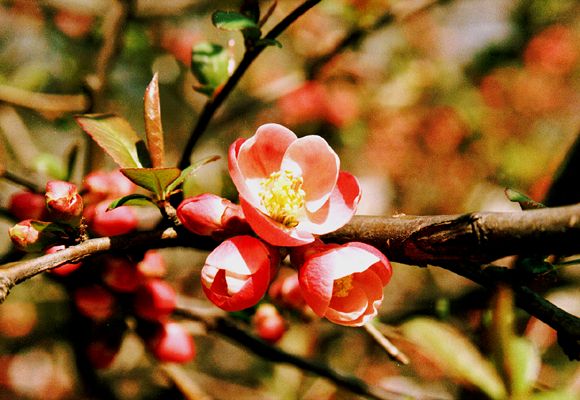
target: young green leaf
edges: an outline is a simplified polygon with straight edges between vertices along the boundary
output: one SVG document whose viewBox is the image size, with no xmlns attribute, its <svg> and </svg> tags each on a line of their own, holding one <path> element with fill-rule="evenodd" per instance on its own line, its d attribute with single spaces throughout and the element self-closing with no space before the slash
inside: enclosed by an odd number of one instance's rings
<svg viewBox="0 0 580 400">
<path fill-rule="evenodd" d="M 202 85 L 194 89 L 211 97 L 217 88 L 223 84 L 229 77 L 228 67 L 229 61 L 229 57 L 228 53 L 222 46 L 206 42 L 198 43 L 193 49 L 191 68 L 192 72 L 199 82 Z"/>
<path fill-rule="evenodd" d="M 142 164 L 139 158 L 138 145 L 140 139 L 136 133 L 125 119 L 112 114 L 89 114 L 75 117 L 76 121 L 86 133 L 90 135 L 95 142 L 122 168 L 141 168 Z"/>
<path fill-rule="evenodd" d="M 420 317 L 404 323 L 401 327 L 404 336 L 421 347 L 424 353 L 428 355 L 450 376 L 470 383 L 478 387 L 492 399 L 504 399 L 506 395 L 506 389 L 498 373 L 489 360 L 485 359 L 483 356 L 464 334 L 450 325 L 439 322 L 433 319 Z"/>
<path fill-rule="evenodd" d="M 543 204 L 535 201 L 529 197 L 522 193 L 516 190 L 509 188 L 505 188 L 505 194 L 508 199 L 513 202 L 518 202 L 523 210 L 535 209 L 546 208 Z"/>
<path fill-rule="evenodd" d="M 197 161 L 182 171 L 179 177 L 170 184 L 166 189 L 166 193 L 169 194 L 185 181 L 188 178 L 196 173 L 198 169 L 204 165 L 217 160 L 220 159 L 220 156 L 215 155 L 213 156 L 209 156 Z"/>
<path fill-rule="evenodd" d="M 181 171 L 177 168 L 125 168 L 120 170 L 124 175 L 137 185 L 154 193 L 158 199 L 165 199 L 166 190 L 168 186 L 180 176 Z"/>
<path fill-rule="evenodd" d="M 125 196 L 115 200 L 108 206 L 107 211 L 113 210 L 118 207 L 131 205 L 134 206 L 141 206 L 156 205 L 154 200 L 147 196 L 142 194 L 132 194 Z"/>
<path fill-rule="evenodd" d="M 237 12 L 229 11 L 215 11 L 212 16 L 212 22 L 217 28 L 230 31 L 237 31 L 249 28 L 258 28 L 256 21 L 249 17 L 243 14 Z"/>
<path fill-rule="evenodd" d="M 163 167 L 164 161 L 164 143 L 162 123 L 159 97 L 158 74 L 155 73 L 145 92 L 144 99 L 144 110 L 145 128 L 147 141 L 147 145 L 152 163 L 152 167 L 157 168 Z"/>
</svg>

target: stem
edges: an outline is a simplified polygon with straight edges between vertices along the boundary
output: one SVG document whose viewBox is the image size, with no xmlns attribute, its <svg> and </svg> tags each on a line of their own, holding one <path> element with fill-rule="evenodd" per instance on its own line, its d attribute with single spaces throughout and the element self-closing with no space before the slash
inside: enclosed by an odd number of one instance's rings
<svg viewBox="0 0 580 400">
<path fill-rule="evenodd" d="M 369 385 L 358 378 L 340 373 L 326 366 L 305 359 L 286 352 L 276 347 L 272 346 L 250 334 L 238 326 L 235 321 L 224 314 L 208 319 L 204 314 L 200 315 L 194 310 L 184 307 L 178 307 L 175 312 L 179 316 L 204 322 L 208 329 L 217 333 L 246 348 L 258 356 L 273 362 L 289 364 L 294 366 L 302 370 L 328 379 L 336 385 L 353 393 L 377 400 L 382 400 L 397 399 L 401 398 L 401 394 L 397 393 L 389 392 L 381 388 Z"/>
<path fill-rule="evenodd" d="M 192 131 L 184 149 L 178 165 L 179 169 L 185 169 L 190 163 L 190 156 L 197 142 L 207 128 L 215 113 L 227 98 L 239 82 L 252 63 L 261 53 L 267 47 L 263 46 L 258 46 L 247 49 L 242 59 L 234 72 L 226 82 L 221 90 L 212 98 L 208 99 L 203 108 L 197 122 Z M 302 15 L 322 0 L 307 0 L 288 15 L 274 27 L 269 33 L 265 35 L 264 39 L 275 39 L 287 28 Z"/>
<path fill-rule="evenodd" d="M 403 353 L 388 339 L 374 326 L 371 321 L 363 326 L 365 330 L 386 353 L 394 360 L 404 365 L 408 365 L 410 361 L 408 357 Z"/>
</svg>

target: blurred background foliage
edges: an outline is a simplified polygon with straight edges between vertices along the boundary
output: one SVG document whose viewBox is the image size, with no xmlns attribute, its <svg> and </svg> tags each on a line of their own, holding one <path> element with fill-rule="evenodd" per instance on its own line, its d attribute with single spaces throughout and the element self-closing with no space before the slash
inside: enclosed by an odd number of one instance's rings
<svg viewBox="0 0 580 400">
<path fill-rule="evenodd" d="M 578 137 L 580 122 L 580 5 L 575 0 L 449 0 L 374 30 L 373 23 L 392 8 L 418 7 L 425 2 L 374 0 L 325 0 L 304 15 L 279 38 L 283 48 L 270 47 L 263 52 L 222 107 L 197 145 L 191 160 L 214 154 L 222 155 L 221 161 L 206 166 L 186 187 L 186 195 L 209 192 L 236 197 L 227 173 L 226 149 L 236 137 L 251 135 L 262 122 L 284 123 L 299 135 L 323 135 L 340 154 L 344 168 L 358 176 L 364 188 L 360 214 L 443 214 L 482 210 L 517 210 L 502 194 L 505 187 L 515 188 L 541 202 L 568 149 Z M 280 346 L 294 353 L 305 355 L 412 398 L 503 398 L 493 384 L 508 386 L 516 381 L 509 368 L 529 371 L 519 398 L 535 391 L 551 391 L 535 398 L 576 398 L 580 390 L 580 370 L 556 347 L 554 331 L 494 297 L 448 271 L 396 265 L 394 282 L 386 288 L 381 321 L 398 327 L 396 343 L 411 356 L 412 365 L 401 367 L 388 360 L 362 332 L 320 322 L 305 324 L 295 319 Z M 235 62 L 243 56 L 243 39 L 239 33 L 220 31 L 211 24 L 212 11 L 238 9 L 241 1 L 167 0 L 138 0 L 122 34 L 123 45 L 109 76 L 106 110 L 126 117 L 139 132 L 143 132 L 142 98 L 153 72 L 159 72 L 163 121 L 167 139 L 167 165 L 176 165 L 206 98 L 191 88 L 197 83 L 189 69 L 191 46 L 206 40 L 226 46 Z M 105 15 L 111 5 L 109 0 L 1 0 L 0 5 L 0 98 L 7 88 L 54 94 L 86 94 L 86 77 L 94 71 L 96 58 L 107 30 Z M 0 309 L 0 399 L 85 399 L 74 356 L 74 332 L 66 292 L 49 278 L 38 277 L 17 288 Z M 217 337 L 196 335 L 199 356 L 186 371 L 213 398 L 307 399 L 354 398 L 321 379 L 306 375 L 289 366 L 273 365 Z M 64 178 L 71 148 L 81 149 L 72 181 L 81 182 L 88 141 L 69 114 L 33 110 L 0 101 L 0 155 L 3 169 L 27 178 L 42 187 L 48 178 Z M 112 369 L 98 373 L 120 399 L 179 398 L 167 377 L 145 354 L 141 343 L 129 334 Z M 201 297 L 198 276 L 204 254 L 174 249 L 163 252 L 170 266 L 172 281 L 181 292 Z M 548 299 L 575 314 L 580 314 L 579 275 L 569 267 L 558 271 L 557 281 L 552 280 Z M 519 357 L 505 357 L 508 339 L 497 340 L 497 322 L 514 313 L 512 330 L 526 343 Z M 280 0 L 265 30 L 301 3 L 293 0 Z M 453 359 L 433 341 L 456 344 L 469 341 L 471 348 L 458 347 L 467 359 Z M 492 377 L 472 379 L 464 372 L 474 365 L 497 365 Z M 4 179 L 0 184 L 0 205 L 21 187 Z M 358 29 L 363 33 L 355 45 L 333 52 L 342 39 Z M 89 168 L 113 168 L 109 159 L 96 157 Z M 8 253 L 10 244 L 3 238 L 2 251 Z M 3 230 L 12 222 L 7 218 L 1 222 Z"/>
</svg>

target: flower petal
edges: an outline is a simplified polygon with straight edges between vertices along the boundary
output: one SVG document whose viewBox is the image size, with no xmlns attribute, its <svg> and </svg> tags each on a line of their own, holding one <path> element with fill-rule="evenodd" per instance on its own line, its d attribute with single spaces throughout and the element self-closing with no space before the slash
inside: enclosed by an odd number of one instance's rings
<svg viewBox="0 0 580 400">
<path fill-rule="evenodd" d="M 251 227 L 260 238 L 273 245 L 278 246 L 290 246 L 290 247 L 303 245 L 314 241 L 314 236 L 308 232 L 299 231 L 295 228 L 288 228 L 272 219 L 257 209 L 249 202 L 240 196 L 240 203 L 247 221 Z"/>
<path fill-rule="evenodd" d="M 350 242 L 344 245 L 347 247 L 351 247 L 358 248 L 364 251 L 368 251 L 378 257 L 380 261 L 371 266 L 370 269 L 376 274 L 377 274 L 381 281 L 384 287 L 390 281 L 392 274 L 392 267 L 390 263 L 384 254 L 374 247 L 364 243 L 358 242 Z"/>
<path fill-rule="evenodd" d="M 309 135 L 298 139 L 289 145 L 281 163 L 281 170 L 290 170 L 297 176 L 302 176 L 304 181 L 302 187 L 305 192 L 306 207 L 309 211 L 313 212 L 321 208 L 328 199 L 336 185 L 339 173 L 340 162 L 337 155 L 324 139 L 319 136 Z"/>
<path fill-rule="evenodd" d="M 274 124 L 266 124 L 259 127 L 254 135 L 248 139 L 241 145 L 237 154 L 237 159 L 240 170 L 245 179 L 258 177 L 261 178 L 267 177 L 273 172 L 280 170 L 280 166 L 285 153 L 290 144 L 297 139 L 296 135 L 290 130 L 282 125 Z"/>
<path fill-rule="evenodd" d="M 208 256 L 206 260 L 206 264 L 238 274 L 245 275 L 250 275 L 255 273 L 262 268 L 270 268 L 270 263 L 267 248 L 257 239 L 250 236 L 236 236 L 223 242 L 212 251 Z"/>
<path fill-rule="evenodd" d="M 299 283 L 302 296 L 308 305 L 318 316 L 323 317 L 326 313 L 332 296 L 333 286 L 332 271 L 333 265 L 329 263 L 325 262 L 324 258 L 313 256 L 299 269 Z"/>
<path fill-rule="evenodd" d="M 355 213 L 361 194 L 360 186 L 357 179 L 352 175 L 346 172 L 341 171 L 338 178 L 337 184 L 332 193 L 328 201 L 320 209 L 313 213 L 307 213 L 307 219 L 300 222 L 298 228 L 316 234 L 323 234 L 335 231 L 350 221 Z"/>
</svg>

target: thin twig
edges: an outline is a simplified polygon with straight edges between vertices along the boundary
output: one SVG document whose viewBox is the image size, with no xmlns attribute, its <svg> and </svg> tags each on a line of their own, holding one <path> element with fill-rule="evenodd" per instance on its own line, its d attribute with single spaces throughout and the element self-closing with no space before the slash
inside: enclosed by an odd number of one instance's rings
<svg viewBox="0 0 580 400">
<path fill-rule="evenodd" d="M 226 315 L 219 316 L 209 319 L 204 315 L 199 316 L 196 312 L 184 307 L 178 307 L 175 312 L 179 316 L 204 322 L 208 326 L 208 330 L 215 332 L 246 348 L 258 356 L 273 362 L 289 364 L 294 366 L 302 370 L 328 379 L 336 385 L 353 393 L 374 399 L 381 400 L 397 399 L 401 398 L 401 394 L 387 391 L 381 388 L 369 385 L 358 378 L 338 372 L 327 366 L 313 362 L 286 352 L 276 347 L 272 346 L 250 334 L 245 330 L 239 327 L 235 321 Z"/>
<path fill-rule="evenodd" d="M 252 63 L 262 52 L 267 47 L 263 46 L 256 46 L 248 49 L 235 70 L 218 93 L 212 98 L 208 99 L 204 106 L 184 148 L 178 167 L 182 169 L 186 168 L 190 163 L 190 156 L 197 142 L 207 128 L 215 113 L 234 89 Z M 272 29 L 264 38 L 268 40 L 274 40 L 287 28 L 295 21 L 306 12 L 322 0 L 307 0 L 288 15 L 275 26 Z"/>
<path fill-rule="evenodd" d="M 403 353 L 388 339 L 374 326 L 371 321 L 363 326 L 366 332 L 375 340 L 378 345 L 382 347 L 389 356 L 394 360 L 404 365 L 408 365 L 410 361 L 408 357 Z"/>
<path fill-rule="evenodd" d="M 74 94 L 70 95 L 62 94 L 53 94 L 34 92 L 19 88 L 6 85 L 0 85 L 0 102 L 4 102 L 23 107 L 45 112 L 58 113 L 73 113 L 84 112 L 88 107 L 89 101 L 86 95 L 80 94 Z"/>
</svg>

